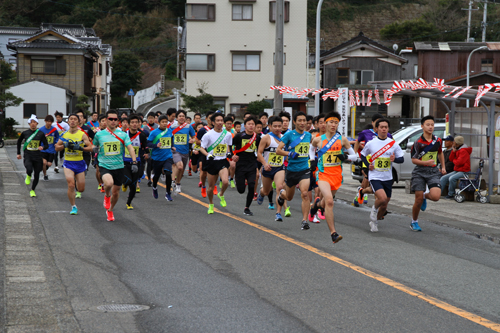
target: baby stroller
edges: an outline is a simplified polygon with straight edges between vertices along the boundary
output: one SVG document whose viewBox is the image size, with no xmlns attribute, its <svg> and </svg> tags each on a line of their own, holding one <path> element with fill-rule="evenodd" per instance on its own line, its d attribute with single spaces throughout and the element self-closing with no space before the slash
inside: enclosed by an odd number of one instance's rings
<svg viewBox="0 0 500 333">
<path fill-rule="evenodd" d="M 465 191 L 472 192 L 476 193 L 475 201 L 482 203 L 487 203 L 487 197 L 481 195 L 480 188 L 482 176 L 482 172 L 484 165 L 484 161 L 482 158 L 479 163 L 479 166 L 477 170 L 474 178 L 470 178 L 469 174 L 465 173 L 463 178 L 459 179 L 459 192 L 456 193 L 454 197 L 455 201 L 459 203 L 463 202 L 465 200 L 465 196 L 461 193 Z"/>
</svg>

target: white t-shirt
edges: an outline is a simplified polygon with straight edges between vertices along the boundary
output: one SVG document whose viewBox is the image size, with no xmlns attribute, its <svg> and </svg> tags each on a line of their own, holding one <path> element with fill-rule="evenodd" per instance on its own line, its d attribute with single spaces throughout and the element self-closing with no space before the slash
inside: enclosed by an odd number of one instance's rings
<svg viewBox="0 0 500 333">
<path fill-rule="evenodd" d="M 232 146 L 232 136 L 230 132 L 227 132 L 224 138 L 211 152 L 214 156 L 214 160 L 222 160 L 226 158 L 227 152 L 229 152 L 229 147 Z M 202 138 L 201 142 L 201 146 L 209 153 L 208 148 L 214 143 L 215 143 L 222 134 L 222 132 L 217 132 L 213 129 L 205 134 Z"/>
<path fill-rule="evenodd" d="M 65 122 L 64 121 L 60 123 L 56 123 L 53 127 L 57 127 L 56 128 L 60 135 L 61 134 L 69 130 L 69 125 Z M 62 126 L 62 130 L 61 128 Z"/>
<path fill-rule="evenodd" d="M 375 168 L 374 171 L 370 170 L 368 176 L 369 180 L 373 180 L 388 181 L 393 179 L 392 174 L 392 163 L 390 160 L 391 155 L 394 153 L 396 158 L 403 157 L 404 153 L 398 144 L 395 142 L 393 146 L 376 159 L 373 163 Z M 375 136 L 374 139 L 368 142 L 365 146 L 361 153 L 363 155 L 367 158 L 377 152 L 392 141 L 394 141 L 393 139 L 389 138 L 382 140 Z"/>
</svg>

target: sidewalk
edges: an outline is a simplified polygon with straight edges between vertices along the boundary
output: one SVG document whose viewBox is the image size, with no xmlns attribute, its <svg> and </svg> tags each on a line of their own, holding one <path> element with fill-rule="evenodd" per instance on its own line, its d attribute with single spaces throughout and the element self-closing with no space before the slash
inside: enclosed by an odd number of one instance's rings
<svg viewBox="0 0 500 333">
<path fill-rule="evenodd" d="M 471 233 L 476 237 L 493 241 L 500 244 L 500 209 L 499 205 L 493 204 L 483 204 L 476 202 L 467 201 L 462 203 L 458 203 L 453 200 L 442 200 L 435 202 L 428 200 L 427 210 L 419 214 L 419 220 L 423 220 L 463 230 Z M 414 201 L 414 194 L 405 194 L 405 186 L 404 182 L 394 184 L 393 192 L 389 207 L 390 212 L 408 216 L 408 226 L 411 222 L 411 212 Z M 343 175 L 344 179 L 343 184 L 337 193 L 336 198 L 352 203 L 359 185 L 359 181 L 353 179 L 351 175 L 351 165 L 347 164 L 343 166 Z M 368 204 L 364 206 L 370 209 L 374 202 L 374 196 L 369 194 Z M 369 219 L 367 211 L 367 221 Z"/>
</svg>

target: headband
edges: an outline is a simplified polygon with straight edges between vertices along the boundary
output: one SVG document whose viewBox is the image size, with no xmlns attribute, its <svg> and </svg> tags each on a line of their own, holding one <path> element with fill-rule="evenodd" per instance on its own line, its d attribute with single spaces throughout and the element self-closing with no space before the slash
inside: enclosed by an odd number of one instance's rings
<svg viewBox="0 0 500 333">
<path fill-rule="evenodd" d="M 340 122 L 340 120 L 336 117 L 329 117 L 329 118 L 325 120 L 325 122 L 329 122 L 331 120 L 337 120 L 335 121 Z"/>
</svg>

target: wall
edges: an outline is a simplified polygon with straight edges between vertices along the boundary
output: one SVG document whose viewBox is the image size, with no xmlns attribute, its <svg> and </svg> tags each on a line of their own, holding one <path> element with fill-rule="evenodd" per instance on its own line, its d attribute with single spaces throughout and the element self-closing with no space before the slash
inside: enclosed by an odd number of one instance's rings
<svg viewBox="0 0 500 333">
<path fill-rule="evenodd" d="M 156 98 L 156 94 L 157 92 L 161 92 L 161 81 L 159 81 L 150 87 L 139 91 L 136 94 L 133 98 L 133 106 L 136 111 L 140 105 L 147 103 L 155 99 Z"/>
<path fill-rule="evenodd" d="M 20 125 L 16 126 L 16 128 L 28 128 L 29 126 L 26 119 L 23 118 L 23 103 L 44 104 L 48 104 L 48 113 L 52 115 L 57 111 L 66 113 L 66 90 L 43 83 L 35 81 L 33 81 L 11 87 L 9 90 L 11 92 L 16 96 L 24 99 L 24 102 L 17 107 L 8 107 L 6 110 L 6 117 L 13 117 Z M 40 124 L 44 124 L 43 119 L 40 119 Z"/>
</svg>

